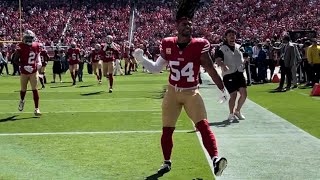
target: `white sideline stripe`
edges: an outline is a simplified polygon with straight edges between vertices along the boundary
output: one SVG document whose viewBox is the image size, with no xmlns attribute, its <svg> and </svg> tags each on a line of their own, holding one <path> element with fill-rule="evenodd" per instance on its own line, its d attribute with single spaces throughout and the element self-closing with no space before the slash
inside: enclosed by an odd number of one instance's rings
<svg viewBox="0 0 320 180">
<path fill-rule="evenodd" d="M 151 110 L 145 109 L 147 110 L 111 110 L 95 111 L 52 111 L 48 112 L 50 111 L 41 112 L 41 114 L 56 113 L 54 114 L 63 113 L 96 113 L 107 112 L 105 113 L 114 112 L 159 112 L 162 110 L 160 109 L 149 109 Z M 25 112 L 14 111 L 12 112 L 0 112 L 0 114 L 28 114 L 33 113 L 31 114 L 35 113 L 33 111 Z"/>
<path fill-rule="evenodd" d="M 106 101 L 123 100 L 139 100 L 152 99 L 154 98 L 109 98 L 101 99 L 97 99 L 91 98 L 93 99 L 40 99 L 40 103 L 41 102 L 45 101 L 43 102 L 49 101 L 47 102 L 54 101 L 65 101 L 63 102 L 68 101 Z M 15 101 L 13 102 L 18 102 L 21 100 L 17 99 L 12 99 L 10 100 L 0 100 L 1 103 L 1 101 L 6 102 L 10 102 Z M 153 99 L 156 100 L 158 99 Z"/>
<path fill-rule="evenodd" d="M 85 135 L 104 134 L 137 134 L 142 133 L 149 134 L 162 133 L 162 130 L 148 130 L 144 131 L 111 131 L 93 132 L 52 132 L 34 133 L 0 133 L 0 136 L 37 136 L 54 135 Z M 175 132 L 180 133 L 186 133 L 192 131 L 190 130 L 175 130 Z"/>
<path fill-rule="evenodd" d="M 213 176 L 215 176 L 214 171 L 213 162 L 210 156 L 204 146 L 202 142 L 202 138 L 200 133 L 198 132 L 196 133 L 200 144 L 205 155 L 208 163 L 212 172 Z"/>
</svg>

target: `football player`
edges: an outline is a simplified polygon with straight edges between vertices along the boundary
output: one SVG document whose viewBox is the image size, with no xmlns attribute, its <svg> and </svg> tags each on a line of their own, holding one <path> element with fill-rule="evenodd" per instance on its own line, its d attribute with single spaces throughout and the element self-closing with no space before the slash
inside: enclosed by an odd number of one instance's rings
<svg viewBox="0 0 320 180">
<path fill-rule="evenodd" d="M 124 44 L 123 51 L 123 58 L 125 62 L 125 75 L 131 75 L 130 70 L 131 72 L 130 68 L 131 68 L 130 64 L 131 66 L 131 61 L 129 57 L 130 51 L 129 42 L 125 42 Z"/>
<path fill-rule="evenodd" d="M 118 45 L 113 42 L 113 37 L 110 35 L 108 35 L 106 39 L 106 43 L 103 48 L 101 52 L 101 55 L 103 63 L 103 71 L 104 77 L 106 77 L 109 81 L 109 93 L 112 93 L 113 91 L 113 82 L 114 60 L 118 58 L 119 56 L 119 49 Z"/>
<path fill-rule="evenodd" d="M 40 70 L 39 68 L 39 79 L 42 86 L 42 89 L 45 88 L 46 80 L 45 72 L 46 70 L 46 66 L 49 60 L 49 56 L 43 44 L 41 43 L 39 44 L 40 50 L 40 57 L 42 66 Z"/>
<path fill-rule="evenodd" d="M 96 44 L 94 49 L 93 49 L 89 55 L 89 60 L 92 65 L 93 72 L 96 76 L 99 83 L 100 84 L 101 84 L 102 76 L 102 71 L 101 54 L 100 56 L 101 52 L 101 46 L 100 44 Z M 98 69 L 98 73 L 97 71 Z"/>
<path fill-rule="evenodd" d="M 176 123 L 183 107 L 189 117 L 193 122 L 201 135 L 203 144 L 212 159 L 215 175 L 219 176 L 227 166 L 227 162 L 226 158 L 218 156 L 218 150 L 215 137 L 208 123 L 206 109 L 202 97 L 199 92 L 198 85 L 198 76 L 200 65 L 204 67 L 212 79 L 221 91 L 225 100 L 227 99 L 227 96 L 224 85 L 220 77 L 214 67 L 213 62 L 209 54 L 210 44 L 205 38 L 192 38 L 192 20 L 198 1 L 188 0 L 180 1 L 180 5 L 176 17 L 176 27 L 179 34 L 175 37 L 169 37 L 162 40 L 160 49 L 161 53 L 160 57 L 154 62 L 146 57 L 142 49 L 135 49 L 134 56 L 145 68 L 154 73 L 159 73 L 169 63 L 170 69 L 168 87 L 163 100 L 162 107 L 162 124 L 163 126 L 161 140 L 161 144 L 164 162 L 157 173 L 161 176 L 171 170 L 171 156 L 173 145 L 173 141 L 172 137 L 175 129 Z"/>
<path fill-rule="evenodd" d="M 80 49 L 76 47 L 76 43 L 74 42 L 72 42 L 70 47 L 67 52 L 67 57 L 69 64 L 69 69 L 71 76 L 71 77 L 73 81 L 73 85 L 76 85 L 76 78 L 78 74 L 79 65 L 80 61 Z"/>
<path fill-rule="evenodd" d="M 21 71 L 20 80 L 21 87 L 20 94 L 20 102 L 18 108 L 19 111 L 23 111 L 25 102 L 25 98 L 28 82 L 30 82 L 31 88 L 32 89 L 35 108 L 34 113 L 37 116 L 41 115 L 39 108 L 39 94 L 37 89 L 38 75 L 38 69 L 41 69 L 40 50 L 39 43 L 35 42 L 35 36 L 34 32 L 28 30 L 24 32 L 22 42 L 18 44 L 14 53 L 13 58 L 13 62 L 19 66 L 20 66 L 20 73 Z"/>
</svg>

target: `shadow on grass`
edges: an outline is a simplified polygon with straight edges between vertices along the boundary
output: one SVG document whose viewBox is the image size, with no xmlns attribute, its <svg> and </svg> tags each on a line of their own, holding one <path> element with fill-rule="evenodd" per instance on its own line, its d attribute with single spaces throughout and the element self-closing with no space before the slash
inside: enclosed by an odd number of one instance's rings
<svg viewBox="0 0 320 180">
<path fill-rule="evenodd" d="M 239 123 L 240 121 L 239 120 L 235 120 L 231 122 L 228 120 L 224 120 L 220 122 L 213 122 L 209 123 L 209 126 L 223 127 L 227 127 L 233 123 Z"/>
<path fill-rule="evenodd" d="M 99 91 L 95 92 L 85 93 L 80 94 L 81 96 L 85 96 L 98 95 L 104 92 L 105 91 Z"/>
<path fill-rule="evenodd" d="M 63 85 L 61 86 L 53 86 L 49 88 L 57 88 L 70 87 L 74 85 Z"/>
<path fill-rule="evenodd" d="M 91 85 L 87 85 L 77 86 L 77 88 L 82 88 L 91 87 L 95 85 L 93 84 L 89 84 Z"/>
<path fill-rule="evenodd" d="M 12 115 L 14 116 L 10 116 L 6 118 L 0 119 L 0 123 L 3 122 L 11 121 L 24 120 L 36 119 L 41 118 L 36 116 L 22 118 L 18 118 L 17 119 L 18 115 Z"/>
</svg>

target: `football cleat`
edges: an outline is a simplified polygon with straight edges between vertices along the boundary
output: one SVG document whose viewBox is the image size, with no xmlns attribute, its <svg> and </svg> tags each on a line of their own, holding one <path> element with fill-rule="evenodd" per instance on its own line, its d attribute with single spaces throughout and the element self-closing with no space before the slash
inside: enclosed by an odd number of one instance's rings
<svg viewBox="0 0 320 180">
<path fill-rule="evenodd" d="M 235 111 L 234 114 L 239 120 L 244 120 L 245 118 L 245 117 L 241 112 L 237 111 Z"/>
<path fill-rule="evenodd" d="M 40 108 L 35 108 L 34 115 L 36 116 L 40 116 L 41 114 L 40 110 L 38 109 Z"/>
<path fill-rule="evenodd" d="M 170 160 L 168 161 L 164 161 L 164 162 L 158 171 L 158 175 L 162 176 L 166 173 L 168 173 L 171 169 L 171 161 Z"/>
<path fill-rule="evenodd" d="M 25 102 L 24 100 L 20 100 L 20 102 L 18 108 L 19 111 L 23 111 L 24 110 L 24 106 Z"/>
<path fill-rule="evenodd" d="M 221 176 L 221 175 L 223 171 L 227 166 L 227 159 L 223 157 L 215 157 L 214 156 L 213 161 L 214 172 L 216 176 Z"/>
<path fill-rule="evenodd" d="M 109 93 L 112 93 L 113 91 L 113 89 L 111 87 L 109 90 Z"/>
</svg>

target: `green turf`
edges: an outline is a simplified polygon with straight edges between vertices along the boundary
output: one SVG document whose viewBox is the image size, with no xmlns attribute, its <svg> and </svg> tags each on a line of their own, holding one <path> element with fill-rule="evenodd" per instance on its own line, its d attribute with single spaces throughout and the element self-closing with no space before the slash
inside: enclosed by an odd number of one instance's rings
<svg viewBox="0 0 320 180">
<path fill-rule="evenodd" d="M 299 89 L 301 88 L 291 90 L 286 92 L 278 93 L 274 93 L 273 90 L 279 85 L 271 83 L 270 84 L 258 85 L 253 85 L 248 88 L 248 97 L 253 101 L 278 115 L 283 118 L 314 136 L 320 139 L 320 120 L 319 122 L 320 113 L 319 109 L 320 105 L 320 97 L 310 96 L 311 89 Z"/>
<path fill-rule="evenodd" d="M 95 132 L 118 131 L 161 131 L 161 105 L 163 90 L 166 84 L 167 73 L 154 75 L 137 73 L 131 76 L 115 76 L 114 94 L 107 93 L 108 85 L 107 81 L 103 78 L 103 85 L 98 85 L 93 75 L 84 75 L 84 83 L 78 83 L 76 87 L 71 86 L 70 76 L 67 72 L 63 77 L 63 83 L 47 84 L 46 88 L 40 91 L 40 108 L 43 114 L 40 118 L 35 118 L 33 114 L 34 108 L 31 91 L 27 91 L 25 108 L 23 113 L 18 112 L 17 108 L 19 101 L 19 77 L 4 76 L 0 78 L 0 133 L 30 133 L 53 132 Z M 61 135 L 54 134 L 38 136 L 0 136 L 0 179 L 10 180 L 15 179 L 110 179 L 120 180 L 142 179 L 155 173 L 162 163 L 162 155 L 160 145 L 161 132 L 151 133 L 101 134 Z M 177 132 L 174 136 L 175 143 L 172 157 L 173 163 L 173 170 L 161 179 L 180 180 L 197 178 L 214 179 L 196 134 Z M 177 130 L 193 130 L 192 124 L 183 111 L 177 124 Z M 48 81 L 51 81 L 50 66 L 48 72 Z"/>
</svg>

